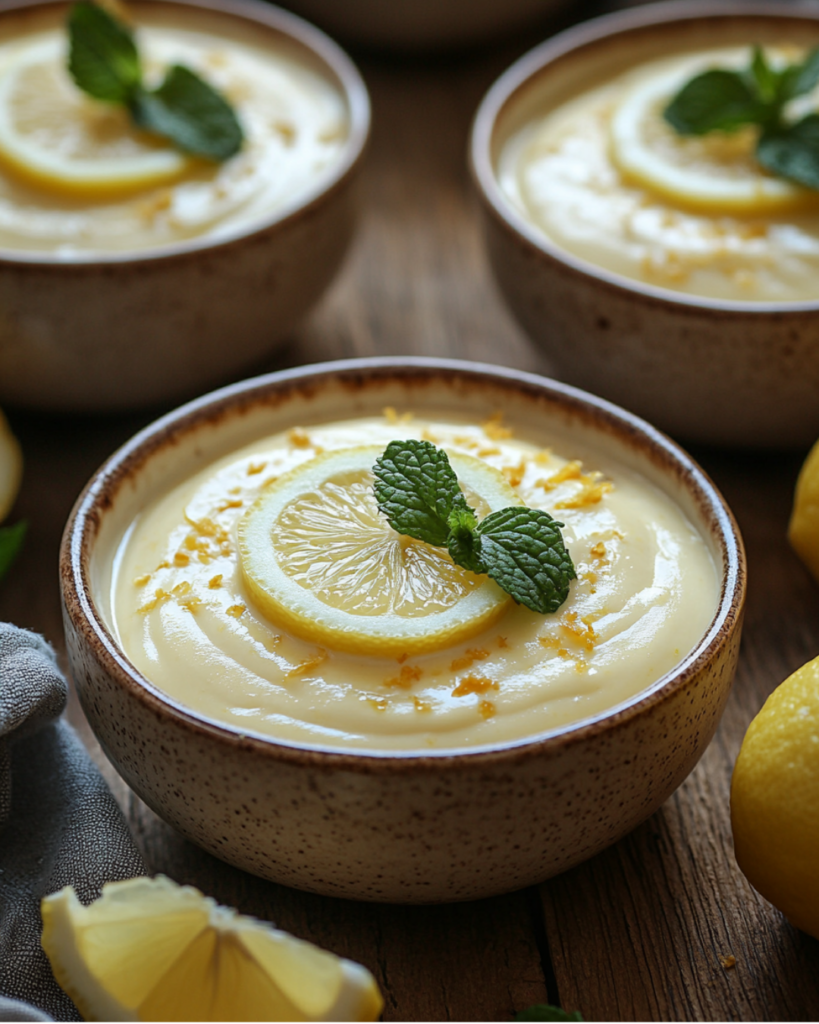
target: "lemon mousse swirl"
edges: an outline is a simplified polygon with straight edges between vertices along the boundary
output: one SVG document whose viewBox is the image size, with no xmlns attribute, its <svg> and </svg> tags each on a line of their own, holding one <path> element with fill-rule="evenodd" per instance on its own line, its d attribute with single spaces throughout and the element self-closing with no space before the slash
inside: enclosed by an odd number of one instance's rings
<svg viewBox="0 0 819 1024">
<path fill-rule="evenodd" d="M 716 132 L 694 137 L 679 136 L 663 117 L 664 108 L 691 78 L 711 68 L 746 69 L 750 46 L 675 55 L 640 65 L 577 96 L 528 123 L 508 139 L 500 154 L 497 171 L 501 189 L 516 210 L 561 249 L 604 269 L 650 285 L 717 300 L 795 302 L 819 298 L 819 193 L 768 174 L 754 157 L 758 131 L 750 126 L 730 134 Z M 779 46 L 764 51 L 774 67 L 799 61 L 806 53 L 798 47 Z M 819 107 L 817 90 L 791 103 L 795 117 Z"/>
<path fill-rule="evenodd" d="M 157 85 L 171 64 L 186 64 L 228 98 L 243 125 L 245 141 L 240 153 L 220 164 L 183 155 L 169 142 L 135 128 L 126 109 L 94 100 L 77 89 L 66 68 L 67 40 L 64 25 L 48 14 L 0 18 L 0 249 L 46 251 L 69 260 L 87 255 L 145 250 L 202 238 L 213 240 L 237 234 L 298 203 L 337 162 L 348 135 L 348 115 L 341 91 L 290 44 L 243 28 L 209 13 L 175 9 L 141 14 L 136 30 L 146 85 Z"/>
<path fill-rule="evenodd" d="M 705 541 L 672 501 L 633 470 L 609 460 L 597 464 L 594 452 L 557 452 L 517 438 L 497 416 L 478 423 L 430 421 L 389 410 L 379 417 L 294 428 L 228 455 L 175 487 L 142 512 L 120 541 L 111 588 L 112 629 L 130 660 L 146 678 L 180 704 L 240 730 L 296 744 L 389 751 L 441 751 L 514 741 L 600 713 L 646 688 L 683 659 L 705 633 L 718 604 L 718 578 Z M 577 570 L 568 599 L 554 615 L 542 615 L 516 603 L 492 581 L 454 565 L 445 551 L 397 534 L 378 511 L 372 489 L 372 452 L 407 437 L 428 440 L 445 450 L 478 517 L 512 503 L 546 510 L 565 524 L 562 533 Z M 256 559 L 266 536 L 279 564 L 275 574 Z"/>
</svg>

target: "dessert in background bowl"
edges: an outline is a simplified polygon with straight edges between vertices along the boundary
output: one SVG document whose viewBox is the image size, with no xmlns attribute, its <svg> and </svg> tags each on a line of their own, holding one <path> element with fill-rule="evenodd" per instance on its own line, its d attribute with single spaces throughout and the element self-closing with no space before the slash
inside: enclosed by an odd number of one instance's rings
<svg viewBox="0 0 819 1024">
<path fill-rule="evenodd" d="M 732 516 L 706 476 L 680 449 L 646 424 L 605 402 L 542 378 L 474 364 L 418 359 L 382 359 L 318 365 L 235 384 L 173 412 L 135 437 L 98 471 L 75 506 L 63 539 L 61 574 L 69 657 L 83 707 L 105 751 L 129 784 L 167 821 L 214 854 L 256 874 L 312 891 L 368 900 L 424 902 L 485 897 L 539 881 L 593 855 L 653 812 L 691 770 L 712 736 L 731 686 L 738 651 L 745 586 L 744 553 Z M 515 603 L 487 577 L 462 570 L 436 548 L 398 535 L 377 520 L 367 468 L 392 439 L 428 440 L 446 450 L 479 518 L 522 503 L 559 515 L 576 573 L 564 604 L 548 615 Z"/>
<path fill-rule="evenodd" d="M 356 212 L 355 180 L 370 126 L 367 90 L 351 61 L 328 37 L 299 19 L 266 4 L 249 2 L 147 2 L 129 4 L 146 83 L 156 83 L 173 64 L 187 65 L 222 92 L 234 106 L 245 137 L 239 152 L 220 163 L 185 155 L 166 141 L 133 127 L 123 108 L 89 98 L 76 87 L 66 68 L 68 4 L 12 3 L 0 13 L 0 401 L 43 409 L 97 411 L 133 407 L 192 395 L 236 374 L 264 357 L 314 304 L 337 270 L 352 235 Z"/>
<path fill-rule="evenodd" d="M 756 162 L 754 127 L 682 138 L 663 120 L 663 110 L 690 78 L 712 69 L 749 69 L 753 46 L 760 46 L 774 70 L 802 60 L 819 42 L 819 17 L 797 4 L 716 5 L 694 2 L 658 4 L 597 19 L 554 38 L 516 62 L 491 88 L 476 115 L 471 142 L 472 171 L 481 196 L 490 262 L 504 297 L 523 326 L 547 350 L 559 375 L 624 405 L 677 436 L 700 442 L 752 447 L 797 446 L 814 440 L 819 428 L 819 193 L 773 176 Z M 803 115 L 818 106 L 814 86 L 790 105 Z"/>
</svg>

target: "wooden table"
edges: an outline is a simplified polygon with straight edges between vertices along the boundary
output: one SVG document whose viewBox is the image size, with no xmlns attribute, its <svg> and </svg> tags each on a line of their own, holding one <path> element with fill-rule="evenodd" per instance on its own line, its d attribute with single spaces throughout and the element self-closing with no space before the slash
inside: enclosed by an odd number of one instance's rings
<svg viewBox="0 0 819 1024">
<path fill-rule="evenodd" d="M 69 713 L 119 800 L 152 873 L 161 872 L 348 957 L 362 961 L 375 973 L 385 996 L 384 1020 L 506 1020 L 533 1003 L 547 1001 L 580 1010 L 586 1019 L 809 1020 L 819 1019 L 819 943 L 796 931 L 746 883 L 733 858 L 728 805 L 731 769 L 745 729 L 771 689 L 800 664 L 819 654 L 819 589 L 786 545 L 785 531 L 800 454 L 739 454 L 700 450 L 696 454 L 731 503 L 746 539 L 750 566 L 750 588 L 742 655 L 734 691 L 718 734 L 695 772 L 659 812 L 620 843 L 591 861 L 538 887 L 481 902 L 421 908 L 357 904 L 305 894 L 253 878 L 214 859 L 184 840 L 143 805 L 108 765 L 73 699 Z M 547 373 L 548 364 L 510 318 L 493 287 L 484 257 L 464 156 L 471 117 L 484 91 L 505 66 L 544 35 L 542 31 L 492 50 L 422 62 L 362 56 L 359 61 L 372 93 L 374 132 L 364 186 L 365 210 L 360 234 L 343 272 L 321 306 L 269 365 L 276 368 L 325 359 L 376 354 L 425 354 L 476 359 Z M 0 589 L 0 618 L 40 631 L 63 651 L 56 565 L 61 530 L 74 498 L 101 460 L 158 412 L 104 419 L 53 418 L 9 410 L 28 462 L 23 490 L 10 521 L 26 517 L 31 527 L 24 553 Z M 737 965 L 727 970 L 720 959 L 732 955 Z"/>
</svg>

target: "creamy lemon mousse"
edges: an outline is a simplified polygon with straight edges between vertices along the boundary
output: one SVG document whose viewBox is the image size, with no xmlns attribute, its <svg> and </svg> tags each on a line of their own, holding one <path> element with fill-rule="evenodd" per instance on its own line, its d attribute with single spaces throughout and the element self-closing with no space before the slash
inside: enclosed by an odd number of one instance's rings
<svg viewBox="0 0 819 1024">
<path fill-rule="evenodd" d="M 591 72 L 589 89 L 524 124 L 505 142 L 496 165 L 502 191 L 517 211 L 560 248 L 592 264 L 634 280 L 680 292 L 721 300 L 794 302 L 819 298 L 819 193 L 764 171 L 754 154 L 758 132 L 751 128 L 693 136 L 680 136 L 662 116 L 667 105 L 691 78 L 712 68 L 747 69 L 751 58 L 751 45 L 682 53 L 643 63 L 605 81 L 595 81 Z M 765 56 L 775 69 L 804 59 L 807 52 L 794 46 L 765 47 Z M 819 95 L 814 91 L 793 101 L 793 114 L 800 116 L 819 107 Z"/>
<path fill-rule="evenodd" d="M 647 688 L 682 660 L 703 636 L 718 606 L 717 571 L 703 538 L 669 497 L 631 468 L 584 451 L 556 450 L 517 438 L 491 409 L 482 423 L 422 418 L 386 409 L 383 416 L 297 427 L 242 448 L 184 480 L 143 511 L 123 536 L 115 558 L 110 598 L 112 630 L 127 656 L 144 677 L 174 700 L 217 722 L 289 743 L 343 749 L 434 752 L 514 741 L 603 712 Z M 544 510 L 558 519 L 576 571 L 567 598 L 554 614 L 541 614 L 517 603 L 489 578 L 454 565 L 446 550 L 394 532 L 377 508 L 371 466 L 390 441 L 409 438 L 428 441 L 446 451 L 466 497 L 480 519 L 502 508 L 521 505 Z"/>
<path fill-rule="evenodd" d="M 134 4 L 135 31 L 147 86 L 156 86 L 171 65 L 185 65 L 222 93 L 233 106 L 244 131 L 244 145 L 236 155 L 220 163 L 188 156 L 163 139 L 135 127 L 126 109 L 93 99 L 76 87 L 67 69 L 68 40 L 64 22 L 67 9 L 13 12 L 0 16 L 0 249 L 51 252 L 63 257 L 139 251 L 201 238 L 214 240 L 239 233 L 297 204 L 337 163 L 348 135 L 348 114 L 341 90 L 306 52 L 284 38 L 213 12 L 184 7 Z"/>
</svg>

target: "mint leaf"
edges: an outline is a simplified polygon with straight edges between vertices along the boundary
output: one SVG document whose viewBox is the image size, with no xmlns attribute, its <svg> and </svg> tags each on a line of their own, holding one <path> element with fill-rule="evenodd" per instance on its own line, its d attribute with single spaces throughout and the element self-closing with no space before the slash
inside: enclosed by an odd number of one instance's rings
<svg viewBox="0 0 819 1024">
<path fill-rule="evenodd" d="M 134 37 L 128 26 L 115 19 L 98 5 L 87 0 L 82 0 L 71 8 L 68 18 L 69 50 L 68 68 L 73 79 L 80 89 L 97 99 L 114 103 L 127 103 L 140 83 L 142 71 Z"/>
<path fill-rule="evenodd" d="M 22 545 L 27 529 L 26 521 L 21 521 L 13 526 L 0 528 L 0 580 L 4 577 L 18 553 Z"/>
<path fill-rule="evenodd" d="M 469 508 L 455 508 L 448 518 L 449 535 L 447 539 L 447 547 L 453 561 L 462 567 L 479 574 L 486 572 L 479 553 L 479 542 L 476 535 L 477 519 L 473 511 Z"/>
<path fill-rule="evenodd" d="M 783 103 L 793 98 L 811 92 L 819 83 L 819 47 L 810 52 L 802 64 L 792 65 L 785 69 L 782 75 L 782 83 L 780 89 L 780 96 Z"/>
<path fill-rule="evenodd" d="M 169 70 L 163 83 L 154 91 L 138 90 L 129 104 L 133 119 L 139 126 L 168 138 L 184 151 L 218 161 L 228 159 L 240 150 L 244 136 L 236 114 L 222 95 L 192 71 L 183 66 L 174 65 Z"/>
<path fill-rule="evenodd" d="M 663 111 L 664 119 L 681 135 L 702 135 L 715 130 L 731 132 L 749 124 L 759 123 L 767 115 L 767 109 L 744 73 L 720 69 L 712 69 L 693 78 L 682 88 Z"/>
<path fill-rule="evenodd" d="M 379 509 L 397 532 L 436 546 L 446 547 L 450 533 L 449 518 L 455 509 L 468 510 L 467 504 L 445 452 L 427 441 L 407 440 L 391 442 L 373 468 L 375 479 L 374 490 Z"/>
<path fill-rule="evenodd" d="M 775 174 L 813 189 L 819 189 L 819 114 L 810 114 L 799 122 L 773 130 L 763 132 L 757 145 L 756 156 L 763 167 Z"/>
<path fill-rule="evenodd" d="M 771 105 L 778 101 L 782 76 L 769 65 L 761 47 L 755 46 L 753 50 L 750 71 L 750 76 L 758 98 L 764 105 Z"/>
<path fill-rule="evenodd" d="M 522 1021 L 583 1022 L 583 1017 L 578 1011 L 568 1012 L 558 1007 L 545 1004 L 536 1004 L 519 1013 L 515 1016 L 514 1021 Z"/>
<path fill-rule="evenodd" d="M 518 506 L 507 508 L 489 515 L 480 523 L 476 531 L 480 541 L 480 555 L 487 574 L 492 578 L 519 603 L 542 614 L 554 613 L 568 597 L 570 581 L 576 577 L 575 569 L 560 532 L 561 523 L 554 520 L 546 511 Z"/>
</svg>

